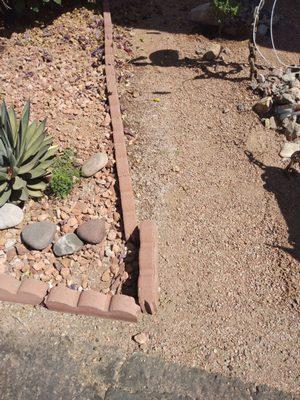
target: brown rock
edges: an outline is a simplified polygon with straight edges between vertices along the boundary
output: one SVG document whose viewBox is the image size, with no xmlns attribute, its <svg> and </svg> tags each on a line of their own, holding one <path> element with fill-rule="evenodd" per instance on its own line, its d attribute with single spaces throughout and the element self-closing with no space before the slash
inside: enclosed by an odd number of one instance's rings
<svg viewBox="0 0 300 400">
<path fill-rule="evenodd" d="M 17 254 L 21 256 L 26 254 L 30 251 L 22 244 L 18 244 L 14 247 L 16 247 Z"/>
<path fill-rule="evenodd" d="M 133 336 L 133 339 L 137 344 L 142 345 L 146 344 L 149 339 L 149 338 L 148 334 L 147 334 L 143 332 L 140 333 Z"/>
<path fill-rule="evenodd" d="M 15 247 L 13 247 L 9 248 L 6 252 L 6 258 L 9 263 L 16 255 L 17 255 Z"/>
<path fill-rule="evenodd" d="M 70 274 L 70 272 L 69 268 L 65 268 L 65 267 L 61 269 L 60 274 L 65 280 Z"/>
<path fill-rule="evenodd" d="M 104 282 L 109 282 L 111 278 L 110 271 L 110 269 L 108 269 L 104 271 L 102 275 L 101 280 Z"/>
<path fill-rule="evenodd" d="M 103 219 L 93 219 L 95 220 L 90 220 L 80 225 L 77 230 L 77 234 L 79 238 L 85 242 L 93 244 L 97 244 L 102 242 L 105 237 L 106 232 L 105 229 L 105 220 Z"/>
<path fill-rule="evenodd" d="M 44 266 L 44 263 L 42 262 L 37 262 L 33 265 L 33 269 L 36 271 L 40 271 L 43 270 Z"/>
</svg>

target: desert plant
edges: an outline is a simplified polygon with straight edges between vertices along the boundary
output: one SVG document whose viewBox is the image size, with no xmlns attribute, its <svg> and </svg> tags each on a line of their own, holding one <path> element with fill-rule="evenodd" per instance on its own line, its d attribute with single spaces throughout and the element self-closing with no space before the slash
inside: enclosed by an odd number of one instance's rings
<svg viewBox="0 0 300 400">
<path fill-rule="evenodd" d="M 224 24 L 229 22 L 237 18 L 241 9 L 241 6 L 240 1 L 236 0 L 213 0 L 213 8 L 216 15 L 220 24 Z"/>
<path fill-rule="evenodd" d="M 30 104 L 28 100 L 18 123 L 14 107 L 7 109 L 5 102 L 3 100 L 0 110 L 0 207 L 9 200 L 17 202 L 25 201 L 30 197 L 38 198 L 42 196 L 47 184 L 45 177 L 50 174 L 57 146 L 52 146 L 52 139 L 47 133 L 46 126 L 46 119 L 40 123 L 34 121 L 29 125 L 30 109 Z"/>
<path fill-rule="evenodd" d="M 79 181 L 80 174 L 78 169 L 74 165 L 73 158 L 74 160 L 74 153 L 72 149 L 65 149 L 60 156 L 57 157 L 53 166 L 53 171 L 52 176 L 49 187 L 50 191 L 53 195 L 57 197 L 64 198 L 70 193 L 75 183 Z"/>
</svg>

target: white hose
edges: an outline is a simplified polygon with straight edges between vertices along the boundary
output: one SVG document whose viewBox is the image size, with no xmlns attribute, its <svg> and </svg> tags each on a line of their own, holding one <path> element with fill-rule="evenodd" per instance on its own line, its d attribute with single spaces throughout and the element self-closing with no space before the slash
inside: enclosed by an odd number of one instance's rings
<svg viewBox="0 0 300 400">
<path fill-rule="evenodd" d="M 259 20 L 259 15 L 264 5 L 265 1 L 266 0 L 260 0 L 260 2 L 258 6 L 257 6 L 255 10 L 255 14 L 253 26 L 253 43 L 256 49 L 259 54 L 269 65 L 273 67 L 272 63 L 263 55 L 258 46 L 256 40 L 257 27 Z M 280 64 L 287 68 L 300 68 L 300 66 L 294 65 L 288 65 L 283 62 L 279 56 L 276 48 L 275 45 L 273 33 L 273 28 L 274 16 L 275 10 L 277 3 L 278 0 L 274 0 L 272 8 L 270 23 L 270 32 L 272 47 L 274 52 L 277 59 Z"/>
<path fill-rule="evenodd" d="M 287 68 L 300 68 L 300 66 L 294 65 L 288 65 L 284 63 L 281 59 L 278 54 L 278 52 L 275 46 L 273 34 L 273 25 L 275 8 L 278 0 L 274 0 L 274 1 L 271 14 L 270 25 L 270 31 L 272 46 L 276 57 L 279 63 Z"/>
</svg>

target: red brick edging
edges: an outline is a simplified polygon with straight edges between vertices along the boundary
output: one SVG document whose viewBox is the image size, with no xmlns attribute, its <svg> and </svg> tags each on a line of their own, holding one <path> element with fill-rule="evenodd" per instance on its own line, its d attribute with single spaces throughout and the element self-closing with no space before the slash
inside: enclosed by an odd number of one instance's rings
<svg viewBox="0 0 300 400">
<path fill-rule="evenodd" d="M 118 93 L 114 63 L 113 34 L 113 30 L 108 1 L 104 0 L 103 3 L 104 28 L 105 42 L 105 61 L 106 81 L 113 133 L 113 137 L 115 150 L 115 155 L 120 193 L 124 228 L 126 240 L 129 240 L 136 229 L 137 225 L 137 220 L 135 203 L 126 148 L 125 136 L 124 131 Z"/>
<path fill-rule="evenodd" d="M 127 155 L 125 137 L 119 100 L 114 63 L 113 34 L 113 28 L 108 0 L 103 0 L 104 29 L 105 39 L 105 60 L 106 80 L 110 110 L 116 161 L 120 192 L 124 228 L 126 240 L 129 240 L 137 228 L 137 220 L 134 196 Z M 139 230 L 140 236 L 139 269 L 138 292 L 139 301 L 142 311 L 153 314 L 157 310 L 158 304 L 158 288 L 159 284 L 158 275 L 158 249 L 157 230 L 153 221 L 145 221 L 140 224 Z"/>
<path fill-rule="evenodd" d="M 118 294 L 113 296 L 103 294 L 92 290 L 88 290 L 80 292 L 63 286 L 58 286 L 54 287 L 48 291 L 48 284 L 42 282 L 34 279 L 27 279 L 22 282 L 6 274 L 0 274 L 0 300 L 24 304 L 37 305 L 44 303 L 49 310 L 72 313 L 96 316 L 130 322 L 137 322 L 137 314 L 140 309 L 132 297 Z"/>
<path fill-rule="evenodd" d="M 155 223 L 149 220 L 150 221 L 143 221 L 140 225 L 140 240 L 139 263 L 138 293 L 139 303 L 142 311 L 152 314 L 157 311 L 159 297 L 158 266 L 158 246 L 157 229 Z"/>
</svg>

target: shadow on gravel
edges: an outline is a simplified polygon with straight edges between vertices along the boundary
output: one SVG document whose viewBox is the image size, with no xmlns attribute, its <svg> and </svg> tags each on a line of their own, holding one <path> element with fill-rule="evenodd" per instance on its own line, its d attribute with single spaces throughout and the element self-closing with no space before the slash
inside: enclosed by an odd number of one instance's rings
<svg viewBox="0 0 300 400">
<path fill-rule="evenodd" d="M 293 247 L 289 248 L 276 245 L 273 246 L 284 251 L 294 257 L 296 260 L 300 261 L 300 174 L 288 175 L 284 169 L 265 165 L 254 157 L 252 153 L 246 151 L 245 153 L 251 163 L 259 167 L 263 171 L 261 178 L 264 183 L 265 190 L 274 194 L 281 212 L 287 224 L 289 237 L 288 238 L 288 242 Z"/>
<path fill-rule="evenodd" d="M 227 62 L 221 59 L 217 60 L 208 61 L 195 58 L 190 58 L 186 57 L 182 59 L 179 58 L 179 54 L 178 50 L 168 49 L 153 52 L 149 56 L 150 63 L 148 62 L 146 57 L 139 57 L 131 60 L 130 63 L 139 67 L 150 65 L 164 67 L 175 67 L 196 68 L 200 69 L 203 73 L 195 77 L 194 80 L 211 78 L 216 79 L 227 80 L 237 82 L 248 80 L 248 77 L 239 77 L 235 76 L 243 70 L 243 65 L 235 62 Z"/>
<path fill-rule="evenodd" d="M 0 333 L 0 349 L 1 365 L 0 374 L 1 400 L 164 400 L 299 400 L 299 397 L 260 385 L 246 384 L 240 380 L 209 372 L 196 368 L 190 368 L 166 362 L 160 358 L 151 357 L 138 351 L 127 356 L 119 349 L 99 342 L 78 337 L 75 344 L 68 336 L 58 337 L 42 334 L 34 334 L 25 330 L 19 337 L 16 332 Z M 86 318 L 86 331 L 88 331 L 88 318 Z"/>
<path fill-rule="evenodd" d="M 225 36 L 219 34 L 219 27 L 209 26 L 204 26 L 188 21 L 188 15 L 191 9 L 199 5 L 207 2 L 209 0 L 167 0 L 163 1 L 159 0 L 110 0 L 113 21 L 121 26 L 146 30 L 151 34 L 155 31 L 163 31 L 173 33 L 194 34 L 198 33 L 212 39 Z M 280 16 L 279 24 L 274 27 L 274 36 L 277 48 L 281 50 L 298 53 L 300 49 L 300 13 L 299 0 L 278 0 L 276 11 L 276 16 Z M 258 37 L 258 44 L 267 48 L 272 48 L 269 31 L 264 37 Z M 228 39 L 240 41 L 245 39 L 245 28 L 243 33 L 238 35 L 228 37 Z M 269 5 L 274 3 L 267 0 L 265 9 L 270 9 Z"/>
</svg>

